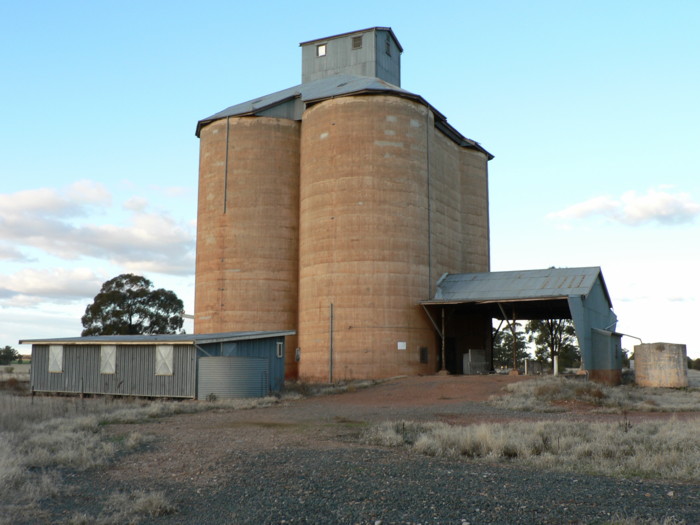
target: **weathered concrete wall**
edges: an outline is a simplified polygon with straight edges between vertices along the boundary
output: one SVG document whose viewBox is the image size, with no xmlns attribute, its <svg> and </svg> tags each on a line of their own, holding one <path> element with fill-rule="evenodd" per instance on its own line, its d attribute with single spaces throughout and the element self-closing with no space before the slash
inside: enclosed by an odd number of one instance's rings
<svg viewBox="0 0 700 525">
<path fill-rule="evenodd" d="M 488 190 L 485 154 L 460 147 L 435 128 L 433 112 L 417 101 L 386 95 L 340 97 L 308 107 L 301 122 L 267 117 L 233 117 L 210 123 L 201 130 L 195 314 L 195 333 L 296 329 L 299 337 L 287 338 L 286 376 L 312 380 L 380 378 L 403 374 L 432 373 L 437 370 L 439 346 L 434 329 L 418 302 L 433 297 L 435 284 L 443 273 L 479 272 L 489 270 Z M 482 343 L 489 334 L 480 329 L 463 337 Z M 301 347 L 301 363 L 294 362 L 294 348 Z M 421 349 L 428 348 L 428 362 L 421 362 Z"/>
<path fill-rule="evenodd" d="M 299 123 L 292 120 L 260 117 L 240 117 L 218 120 L 201 129 L 195 304 L 195 333 L 211 333 L 231 331 L 256 331 L 297 329 L 298 279 Z M 291 337 L 286 340 L 288 372 L 291 376 L 295 373 L 294 352 L 297 337 Z"/>
<path fill-rule="evenodd" d="M 485 154 L 474 150 L 461 148 L 460 152 L 461 162 L 461 185 L 460 189 L 461 201 L 461 228 L 462 238 L 461 251 L 462 263 L 458 273 L 485 272 L 490 271 L 490 237 L 489 214 L 488 179 L 488 160 Z"/>
<path fill-rule="evenodd" d="M 435 371 L 419 361 L 419 347 L 435 348 L 435 335 L 418 303 L 429 295 L 428 217 L 426 129 L 426 107 L 411 101 L 389 96 L 341 97 L 308 108 L 303 117 L 301 148 L 300 263 L 299 344 L 301 348 L 300 377 L 311 380 L 328 380 L 330 373 L 329 351 L 331 336 L 330 304 L 334 308 L 333 331 L 333 379 L 375 378 Z"/>
<path fill-rule="evenodd" d="M 399 374 L 433 373 L 436 369 L 438 347 L 433 327 L 417 303 L 432 297 L 436 280 L 445 272 L 488 271 L 488 219 L 486 157 L 482 154 L 467 154 L 435 128 L 432 113 L 420 103 L 396 97 L 376 95 L 338 98 L 317 104 L 305 112 L 302 125 L 301 152 L 299 344 L 301 348 L 300 377 L 310 380 L 328 380 L 331 376 L 330 347 L 333 343 L 332 379 L 388 377 Z M 428 363 L 420 363 L 420 347 L 428 348 Z M 333 314 L 331 334 L 331 303 Z"/>
<path fill-rule="evenodd" d="M 688 386 L 687 367 L 687 356 L 686 345 L 666 343 L 637 344 L 634 348 L 635 381 L 639 386 L 679 388 Z"/>
<path fill-rule="evenodd" d="M 432 117 L 430 123 L 430 173 L 431 285 L 431 298 L 436 281 L 445 273 L 489 272 L 489 238 L 487 160 L 483 153 L 462 148 L 433 127 Z"/>
</svg>

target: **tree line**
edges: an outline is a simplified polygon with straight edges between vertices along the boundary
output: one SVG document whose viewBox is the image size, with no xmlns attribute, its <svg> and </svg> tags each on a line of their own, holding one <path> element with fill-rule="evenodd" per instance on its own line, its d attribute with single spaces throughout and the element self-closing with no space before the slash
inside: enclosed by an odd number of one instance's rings
<svg viewBox="0 0 700 525">
<path fill-rule="evenodd" d="M 511 328 L 493 329 L 493 363 L 495 367 L 514 367 L 514 349 L 515 351 L 515 365 L 520 366 L 527 360 L 533 359 L 541 363 L 551 365 L 556 356 L 560 368 L 572 368 L 580 366 L 581 358 L 573 323 L 570 319 L 549 319 L 545 320 L 532 320 L 527 322 L 524 327 L 520 322 L 511 323 Z M 534 344 L 534 357 L 528 350 Z"/>
</svg>

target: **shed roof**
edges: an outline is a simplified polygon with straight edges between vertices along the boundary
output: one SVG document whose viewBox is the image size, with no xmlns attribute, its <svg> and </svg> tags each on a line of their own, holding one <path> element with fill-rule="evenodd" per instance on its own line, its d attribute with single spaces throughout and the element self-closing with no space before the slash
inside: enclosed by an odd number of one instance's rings
<svg viewBox="0 0 700 525">
<path fill-rule="evenodd" d="M 501 302 L 546 299 L 565 299 L 572 296 L 587 296 L 599 278 L 602 282 L 605 296 L 610 306 L 613 306 L 604 283 L 600 267 L 581 267 L 579 268 L 551 268 L 547 269 L 458 274 L 445 274 L 437 284 L 437 290 L 434 298 L 423 302 L 423 304 L 432 304 Z"/>
<path fill-rule="evenodd" d="M 182 344 L 180 345 L 193 344 L 197 345 L 210 343 L 229 342 L 257 339 L 261 339 L 294 335 L 296 331 L 291 330 L 285 331 L 261 331 L 239 332 L 229 332 L 205 334 L 173 334 L 151 335 L 119 335 L 97 336 L 20 340 L 18 344 L 45 344 L 80 345 L 112 344 L 129 345 Z"/>
<path fill-rule="evenodd" d="M 612 303 L 600 267 L 583 267 L 462 274 L 445 274 L 438 283 L 435 298 L 421 302 L 439 333 L 438 323 L 431 313 L 438 309 L 455 311 L 465 314 L 504 320 L 527 319 L 572 319 L 581 351 L 583 368 L 587 370 L 607 369 L 608 365 L 602 364 L 609 356 L 609 348 L 594 341 L 594 333 L 619 336 L 615 331 L 617 318 L 612 309 Z"/>
<path fill-rule="evenodd" d="M 477 142 L 465 137 L 448 123 L 446 117 L 420 96 L 375 77 L 367 77 L 355 75 L 335 75 L 301 84 L 248 101 L 232 106 L 201 120 L 197 123 L 196 136 L 200 136 L 201 128 L 210 123 L 228 117 L 257 116 L 266 110 L 299 99 L 307 106 L 320 101 L 336 97 L 344 96 L 370 94 L 389 94 L 415 100 L 427 106 L 434 113 L 436 126 L 452 140 L 462 147 L 476 149 L 486 154 L 489 160 L 494 157 Z M 301 114 L 294 116 L 297 120 L 301 118 Z"/>
</svg>

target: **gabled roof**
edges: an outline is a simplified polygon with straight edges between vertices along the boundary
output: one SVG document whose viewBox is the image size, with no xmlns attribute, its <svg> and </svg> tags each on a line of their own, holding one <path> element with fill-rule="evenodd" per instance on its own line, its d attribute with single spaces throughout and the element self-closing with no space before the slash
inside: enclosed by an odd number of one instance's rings
<svg viewBox="0 0 700 525">
<path fill-rule="evenodd" d="M 385 31 L 389 33 L 395 42 L 400 52 L 403 52 L 403 49 L 398 40 L 391 27 L 385 27 L 375 26 L 375 27 L 338 34 L 322 38 L 319 38 L 303 42 L 298 45 L 302 46 L 312 44 L 316 42 L 321 42 L 352 35 L 365 33 L 377 31 Z"/>
<path fill-rule="evenodd" d="M 447 123 L 446 117 L 438 111 L 420 96 L 378 78 L 353 75 L 335 75 L 295 86 L 239 104 L 227 108 L 211 116 L 201 120 L 197 123 L 196 136 L 200 136 L 201 129 L 209 123 L 228 117 L 257 116 L 274 107 L 299 100 L 307 106 L 317 102 L 335 97 L 368 94 L 390 94 L 401 97 L 413 99 L 427 106 L 433 113 L 435 117 L 435 125 L 452 140 L 462 147 L 476 149 L 487 155 L 489 160 L 494 157 L 478 143 L 461 135 L 457 130 Z M 301 111 L 294 116 L 295 120 L 301 120 Z"/>
<path fill-rule="evenodd" d="M 528 270 L 444 275 L 438 283 L 434 299 L 421 302 L 424 304 L 475 303 L 523 301 L 545 299 L 565 299 L 572 296 L 587 296 L 599 278 L 605 295 L 610 307 L 612 304 L 603 279 L 600 267 L 583 267 L 579 268 L 553 268 L 538 270 Z"/>
<path fill-rule="evenodd" d="M 18 344 L 34 344 L 89 345 L 108 344 L 131 345 L 172 344 L 179 344 L 183 345 L 216 343 L 289 336 L 297 333 L 292 330 L 282 331 L 226 332 L 222 333 L 202 334 L 174 334 L 152 335 L 120 335 L 75 337 L 63 338 L 20 340 Z"/>
</svg>

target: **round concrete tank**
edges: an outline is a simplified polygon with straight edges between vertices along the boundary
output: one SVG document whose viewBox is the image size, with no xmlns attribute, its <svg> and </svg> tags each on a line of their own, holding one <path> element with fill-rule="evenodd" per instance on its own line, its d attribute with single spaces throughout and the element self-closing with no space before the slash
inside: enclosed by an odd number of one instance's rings
<svg viewBox="0 0 700 525">
<path fill-rule="evenodd" d="M 207 124 L 200 131 L 200 159 L 196 259 L 195 308 L 195 333 L 212 333 L 234 331 L 275 331 L 296 329 L 298 293 L 299 122 L 286 119 L 259 117 L 229 117 Z M 295 375 L 294 349 L 297 341 L 295 336 L 287 339 L 287 374 Z"/>
<path fill-rule="evenodd" d="M 337 98 L 316 104 L 304 112 L 301 139 L 301 156 L 299 314 L 300 377 L 309 380 L 332 380 L 387 377 L 399 374 L 431 373 L 435 371 L 435 361 L 421 363 L 421 354 L 435 353 L 436 340 L 433 329 L 418 302 L 431 297 L 428 168 L 427 142 L 433 130 L 432 115 L 422 104 L 403 98 L 374 95 Z"/>
<path fill-rule="evenodd" d="M 688 386 L 687 367 L 687 356 L 686 345 L 666 343 L 637 344 L 634 348 L 634 359 L 635 381 L 639 386 L 654 387 L 680 388 Z"/>
</svg>

